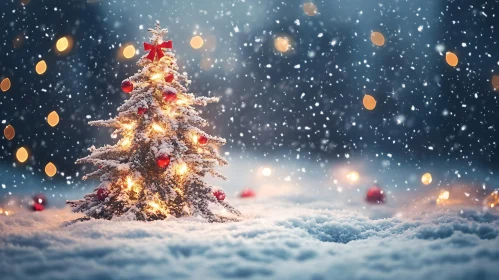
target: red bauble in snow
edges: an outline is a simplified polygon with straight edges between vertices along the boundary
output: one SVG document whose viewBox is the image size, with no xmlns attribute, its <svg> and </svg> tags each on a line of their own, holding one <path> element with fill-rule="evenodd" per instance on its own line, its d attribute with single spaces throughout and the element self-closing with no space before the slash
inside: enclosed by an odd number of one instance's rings
<svg viewBox="0 0 499 280">
<path fill-rule="evenodd" d="M 171 73 L 167 73 L 169 74 L 166 74 L 164 79 L 165 79 L 166 82 L 171 83 L 174 79 L 174 75 Z"/>
<path fill-rule="evenodd" d="M 241 198 L 251 198 L 256 196 L 255 192 L 251 189 L 247 188 L 248 189 L 243 190 L 240 195 Z"/>
<path fill-rule="evenodd" d="M 208 140 L 206 136 L 202 135 L 200 135 L 199 137 L 198 135 L 198 140 L 197 140 L 199 144 L 203 144 L 203 145 L 207 143 Z"/>
<path fill-rule="evenodd" d="M 122 88 L 123 92 L 127 93 L 131 93 L 133 90 L 133 86 L 132 82 L 128 80 L 124 80 L 121 85 L 121 90 Z"/>
<path fill-rule="evenodd" d="M 218 190 L 214 192 L 213 193 L 213 194 L 216 198 L 218 201 L 223 201 L 225 199 L 226 195 L 223 191 L 219 190 Z"/>
<path fill-rule="evenodd" d="M 177 98 L 177 96 L 175 92 L 171 91 L 166 91 L 164 92 L 163 93 L 163 98 L 165 102 L 174 102 Z"/>
<path fill-rule="evenodd" d="M 33 197 L 33 201 L 32 210 L 35 211 L 43 211 L 45 208 L 47 204 L 47 202 L 46 198 L 43 194 L 39 194 Z"/>
<path fill-rule="evenodd" d="M 138 107 L 137 114 L 139 115 L 143 115 L 149 110 L 146 108 L 140 107 L 139 109 Z"/>
<path fill-rule="evenodd" d="M 107 189 L 103 188 L 99 188 L 96 193 L 97 198 L 102 201 L 104 201 L 109 194 L 109 191 Z"/>
<path fill-rule="evenodd" d="M 366 196 L 366 200 L 367 202 L 377 204 L 386 202 L 385 201 L 385 197 L 384 192 L 380 187 L 376 186 L 372 186 L 372 187 L 368 189 Z"/>
<path fill-rule="evenodd" d="M 158 167 L 163 169 L 167 167 L 170 163 L 170 157 L 165 155 L 164 155 L 157 158 L 156 163 Z"/>
</svg>

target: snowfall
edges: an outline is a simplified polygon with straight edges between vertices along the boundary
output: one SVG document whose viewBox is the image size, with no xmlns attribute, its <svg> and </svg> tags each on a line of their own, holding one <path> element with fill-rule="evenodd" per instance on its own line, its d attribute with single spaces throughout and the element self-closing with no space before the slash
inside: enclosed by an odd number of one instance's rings
<svg viewBox="0 0 499 280">
<path fill-rule="evenodd" d="M 486 211 L 472 203 L 438 205 L 430 198 L 439 192 L 438 182 L 433 186 L 411 189 L 401 184 L 417 185 L 412 171 L 400 172 L 392 168 L 389 172 L 397 175 L 388 181 L 385 174 L 377 175 L 379 184 L 387 190 L 387 203 L 383 205 L 368 205 L 362 200 L 367 183 L 377 180 L 368 177 L 367 166 L 336 166 L 337 174 L 332 171 L 330 182 L 320 185 L 312 171 L 300 169 L 285 174 L 275 169 L 274 178 L 256 187 L 258 169 L 252 173 L 238 162 L 234 169 L 241 170 L 228 185 L 247 180 L 253 175 L 257 197 L 249 199 L 238 198 L 236 190 L 226 187 L 228 201 L 244 214 L 239 222 L 212 224 L 195 217 L 148 222 L 93 220 L 84 222 L 68 223 L 81 216 L 63 207 L 53 207 L 41 212 L 19 211 L 13 215 L 0 217 L 0 274 L 4 280 L 17 279 L 285 279 L 499 279 L 499 216 L 497 212 Z M 355 168 L 361 173 L 361 180 L 354 185 L 337 181 L 348 168 Z M 460 191 L 452 188 L 451 196 Z M 70 199 L 77 195 L 69 193 Z"/>
</svg>

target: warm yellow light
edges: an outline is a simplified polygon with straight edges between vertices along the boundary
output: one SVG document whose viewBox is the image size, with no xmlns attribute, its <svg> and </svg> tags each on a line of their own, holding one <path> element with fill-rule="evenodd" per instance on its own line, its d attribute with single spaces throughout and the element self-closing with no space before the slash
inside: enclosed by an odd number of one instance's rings
<svg viewBox="0 0 499 280">
<path fill-rule="evenodd" d="M 304 3 L 303 8 L 304 13 L 308 16 L 315 16 L 317 13 L 317 8 L 315 4 L 310 2 L 306 3 Z"/>
<path fill-rule="evenodd" d="M 425 185 L 429 185 L 432 181 L 432 175 L 430 173 L 426 173 L 424 174 L 423 174 L 421 178 L 421 182 Z"/>
<path fill-rule="evenodd" d="M 55 127 L 59 122 L 59 116 L 57 112 L 55 111 L 53 111 L 48 115 L 47 120 L 48 124 L 52 127 Z"/>
<path fill-rule="evenodd" d="M 160 208 L 160 205 L 153 201 L 149 201 L 151 202 L 147 202 L 149 203 L 147 204 L 153 208 L 158 209 Z"/>
<path fill-rule="evenodd" d="M 290 49 L 290 45 L 289 40 L 287 37 L 276 37 L 274 41 L 274 47 L 275 47 L 277 51 L 282 52 L 280 53 L 286 52 Z"/>
<path fill-rule="evenodd" d="M 127 138 L 124 138 L 121 143 L 121 146 L 125 148 L 127 148 L 131 146 L 131 140 Z"/>
<path fill-rule="evenodd" d="M 134 56 L 136 52 L 135 47 L 133 45 L 130 45 L 126 46 L 123 50 L 123 56 L 128 59 L 134 57 Z"/>
<path fill-rule="evenodd" d="M 135 125 L 135 123 L 130 123 L 126 124 L 123 124 L 123 127 L 128 130 L 130 130 L 134 129 Z"/>
<path fill-rule="evenodd" d="M 451 52 L 447 52 L 446 55 L 446 61 L 448 64 L 449 65 L 453 67 L 457 66 L 458 62 L 458 58 L 457 55 Z"/>
<path fill-rule="evenodd" d="M 374 97 L 366 94 L 363 99 L 363 103 L 364 107 L 368 110 L 373 110 L 376 106 L 376 101 Z"/>
<path fill-rule="evenodd" d="M 160 132 L 163 132 L 164 130 L 161 126 L 155 123 L 152 125 L 153 130 Z"/>
<path fill-rule="evenodd" d="M 203 46 L 204 42 L 203 38 L 200 36 L 195 36 L 190 40 L 190 44 L 192 48 L 197 49 L 201 48 Z"/>
<path fill-rule="evenodd" d="M 5 78 L 1 81 L 0 85 L 0 89 L 4 92 L 8 91 L 9 90 L 11 86 L 11 82 L 9 78 Z"/>
<path fill-rule="evenodd" d="M 176 104 L 178 105 L 182 105 L 187 104 L 187 101 L 182 99 L 177 99 Z"/>
<path fill-rule="evenodd" d="M 439 195 L 438 200 L 448 200 L 450 196 L 450 195 L 449 191 L 444 191 Z"/>
<path fill-rule="evenodd" d="M 157 81 L 158 80 L 162 79 L 163 75 L 164 74 L 158 73 L 156 73 L 151 76 L 151 80 Z"/>
<path fill-rule="evenodd" d="M 47 69 L 47 65 L 45 61 L 43 60 L 40 61 L 36 64 L 35 69 L 37 73 L 37 74 L 41 75 L 45 73 Z"/>
<path fill-rule="evenodd" d="M 14 138 L 15 134 L 15 128 L 14 130 L 13 126 L 9 125 L 6 127 L 5 127 L 4 131 L 4 135 L 7 140 L 12 140 Z"/>
<path fill-rule="evenodd" d="M 183 175 L 187 173 L 188 169 L 188 168 L 187 164 L 183 163 L 180 165 L 179 165 L 178 169 L 178 173 L 181 175 Z"/>
<path fill-rule="evenodd" d="M 492 82 L 493 90 L 495 91 L 499 91 L 499 75 L 493 75 L 491 82 Z"/>
<path fill-rule="evenodd" d="M 384 45 L 385 43 L 385 39 L 383 35 L 379 32 L 372 32 L 371 35 L 371 42 L 375 45 L 380 47 Z"/>
<path fill-rule="evenodd" d="M 272 175 L 272 170 L 268 167 L 266 167 L 262 169 L 261 174 L 266 177 L 268 177 Z"/>
<path fill-rule="evenodd" d="M 494 208 L 495 206 L 499 204 L 499 190 L 496 190 L 493 192 L 488 196 L 484 199 L 484 205 L 491 207 L 489 208 Z"/>
<path fill-rule="evenodd" d="M 352 171 L 348 173 L 347 176 L 346 176 L 349 181 L 353 182 L 357 182 L 360 178 L 360 177 L 359 173 L 355 171 Z"/>
<path fill-rule="evenodd" d="M 47 176 L 52 177 L 57 173 L 57 169 L 55 165 L 51 162 L 49 162 L 45 167 L 45 172 Z"/>
<path fill-rule="evenodd" d="M 134 184 L 132 179 L 129 175 L 127 178 L 127 186 L 129 190 L 132 188 Z"/>
<path fill-rule="evenodd" d="M 56 44 L 56 48 L 59 52 L 63 52 L 66 51 L 69 45 L 69 42 L 67 38 L 65 37 L 61 37 L 61 38 L 57 40 Z"/>
<path fill-rule="evenodd" d="M 22 147 L 17 150 L 16 155 L 17 160 L 21 163 L 24 163 L 28 158 L 28 152 L 26 148 Z"/>
<path fill-rule="evenodd" d="M 199 138 L 197 134 L 193 134 L 192 136 L 191 134 L 191 139 L 194 144 L 197 144 L 198 142 L 198 138 Z"/>
</svg>

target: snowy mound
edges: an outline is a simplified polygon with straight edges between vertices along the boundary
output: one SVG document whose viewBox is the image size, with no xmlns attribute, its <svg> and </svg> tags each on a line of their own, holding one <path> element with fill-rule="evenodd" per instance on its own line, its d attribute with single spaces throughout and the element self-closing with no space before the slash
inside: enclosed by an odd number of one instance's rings
<svg viewBox="0 0 499 280">
<path fill-rule="evenodd" d="M 496 279 L 499 274 L 499 221 L 497 216 L 471 211 L 457 211 L 439 212 L 407 218 L 372 219 L 353 210 L 332 210 L 316 203 L 295 203 L 283 201 L 256 200 L 239 201 L 238 207 L 246 214 L 242 222 L 219 224 L 208 224 L 204 220 L 192 218 L 150 222 L 123 222 L 95 220 L 65 226 L 64 222 L 78 217 L 67 209 L 0 217 L 0 273 L 3 279 L 131 279 L 268 279 Z"/>
</svg>

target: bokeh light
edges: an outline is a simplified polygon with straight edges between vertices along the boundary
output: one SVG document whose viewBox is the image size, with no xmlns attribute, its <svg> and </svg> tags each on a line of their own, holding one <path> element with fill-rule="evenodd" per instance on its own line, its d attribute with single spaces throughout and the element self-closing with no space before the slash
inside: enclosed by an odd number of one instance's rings
<svg viewBox="0 0 499 280">
<path fill-rule="evenodd" d="M 483 203 L 486 208 L 494 208 L 499 209 L 499 190 L 495 190 L 488 196 L 484 199 Z"/>
<path fill-rule="evenodd" d="M 190 40 L 190 44 L 192 48 L 197 49 L 201 48 L 203 46 L 204 42 L 203 38 L 200 36 L 195 36 Z"/>
<path fill-rule="evenodd" d="M 8 91 L 9 90 L 11 86 L 11 82 L 9 78 L 7 78 L 9 77 L 5 78 L 1 81 L 0 85 L 0 89 L 4 92 Z"/>
<path fill-rule="evenodd" d="M 60 119 L 58 113 L 56 111 L 52 111 L 47 117 L 47 121 L 50 126 L 53 127 L 54 127 L 58 124 Z"/>
<path fill-rule="evenodd" d="M 371 35 L 371 42 L 375 45 L 380 47 L 384 45 L 385 43 L 385 39 L 383 35 L 379 32 L 372 32 Z"/>
<path fill-rule="evenodd" d="M 425 185 L 427 185 L 431 184 L 432 180 L 432 175 L 430 173 L 427 173 L 423 174 L 421 178 L 421 182 Z"/>
<path fill-rule="evenodd" d="M 308 2 L 309 3 L 304 3 L 303 8 L 304 13 L 308 16 L 314 16 L 316 15 L 318 11 L 316 5 L 314 3 Z"/>
<path fill-rule="evenodd" d="M 457 55 L 451 52 L 447 52 L 446 55 L 446 61 L 448 64 L 449 65 L 453 67 L 457 66 L 458 62 L 458 58 Z"/>
<path fill-rule="evenodd" d="M 28 158 L 29 155 L 27 149 L 23 147 L 22 147 L 18 149 L 16 153 L 16 158 L 20 163 L 24 163 Z"/>
<path fill-rule="evenodd" d="M 266 177 L 268 177 L 272 175 L 272 170 L 268 167 L 264 167 L 261 172 L 262 175 Z"/>
<path fill-rule="evenodd" d="M 280 36 L 280 37 L 275 38 L 274 42 L 274 46 L 277 51 L 282 52 L 280 53 L 286 52 L 290 49 L 290 45 L 289 40 L 287 37 Z"/>
<path fill-rule="evenodd" d="M 135 56 L 136 50 L 134 46 L 132 45 L 127 45 L 123 50 L 123 56 L 127 59 L 129 59 Z"/>
<path fill-rule="evenodd" d="M 499 91 L 499 75 L 493 75 L 492 79 L 491 83 L 492 81 L 493 90 L 495 91 Z"/>
<path fill-rule="evenodd" d="M 37 74 L 41 75 L 45 73 L 47 69 L 47 65 L 45 61 L 43 60 L 40 61 L 36 64 L 35 69 L 37 73 Z"/>
<path fill-rule="evenodd" d="M 363 103 L 364 107 L 368 110 L 373 110 L 376 106 L 376 101 L 374 97 L 366 94 L 363 99 Z"/>
<path fill-rule="evenodd" d="M 348 173 L 347 176 L 346 176 L 349 181 L 353 183 L 353 182 L 357 182 L 360 178 L 360 177 L 359 173 L 355 171 L 352 171 Z"/>
<path fill-rule="evenodd" d="M 436 201 L 438 205 L 444 204 L 450 197 L 450 192 L 448 191 L 442 191 L 439 195 Z"/>
<path fill-rule="evenodd" d="M 6 139 L 11 140 L 14 138 L 15 134 L 15 130 L 13 126 L 9 125 L 8 124 L 6 128 L 5 126 L 4 133 L 4 135 Z"/>
<path fill-rule="evenodd" d="M 59 52 L 63 52 L 67 50 L 69 46 L 69 39 L 68 41 L 67 37 L 61 37 L 61 38 L 57 40 L 56 44 L 56 48 Z"/>
<path fill-rule="evenodd" d="M 55 165 L 51 162 L 50 162 L 46 164 L 45 168 L 45 172 L 47 176 L 52 177 L 57 173 L 57 169 Z"/>
</svg>

